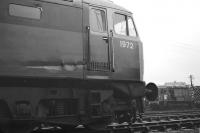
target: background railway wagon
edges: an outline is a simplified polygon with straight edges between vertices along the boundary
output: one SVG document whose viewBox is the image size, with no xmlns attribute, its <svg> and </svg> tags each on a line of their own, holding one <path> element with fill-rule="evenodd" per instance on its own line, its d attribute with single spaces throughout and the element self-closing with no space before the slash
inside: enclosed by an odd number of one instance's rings
<svg viewBox="0 0 200 133">
<path fill-rule="evenodd" d="M 189 86 L 160 86 L 159 89 L 159 101 L 191 101 L 191 93 L 190 93 L 191 91 Z"/>
<path fill-rule="evenodd" d="M 192 105 L 193 98 L 192 97 L 192 90 L 190 86 L 188 85 L 165 85 L 161 86 L 158 86 L 158 97 L 157 101 L 151 102 L 149 103 L 150 108 L 154 110 L 163 110 L 170 109 L 168 110 L 177 109 L 187 109 L 191 107 Z"/>
</svg>

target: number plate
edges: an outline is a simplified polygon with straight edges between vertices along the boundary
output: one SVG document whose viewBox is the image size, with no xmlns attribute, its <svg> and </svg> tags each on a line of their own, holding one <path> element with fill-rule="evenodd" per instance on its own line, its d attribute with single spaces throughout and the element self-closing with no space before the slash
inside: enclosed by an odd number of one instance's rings
<svg viewBox="0 0 200 133">
<path fill-rule="evenodd" d="M 135 48 L 134 44 L 132 42 L 126 41 L 120 41 L 120 47 L 124 48 L 133 49 Z"/>
</svg>

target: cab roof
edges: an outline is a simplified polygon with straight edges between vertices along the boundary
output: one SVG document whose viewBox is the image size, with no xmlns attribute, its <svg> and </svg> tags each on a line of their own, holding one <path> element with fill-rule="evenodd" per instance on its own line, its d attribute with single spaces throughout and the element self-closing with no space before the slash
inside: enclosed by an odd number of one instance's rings
<svg viewBox="0 0 200 133">
<path fill-rule="evenodd" d="M 127 12 L 132 13 L 130 11 L 120 6 L 109 0 L 83 0 L 83 3 L 87 3 L 93 5 L 99 5 L 100 6 L 112 8 Z"/>
<path fill-rule="evenodd" d="M 105 7 L 107 7 L 123 11 L 131 13 L 131 12 L 124 8 L 116 4 L 110 0 L 36 0 L 38 1 L 42 1 L 54 3 L 60 4 L 67 5 L 70 3 L 74 3 L 72 2 L 78 3 L 82 3 L 80 2 L 86 3 L 91 5 L 95 5 Z"/>
</svg>

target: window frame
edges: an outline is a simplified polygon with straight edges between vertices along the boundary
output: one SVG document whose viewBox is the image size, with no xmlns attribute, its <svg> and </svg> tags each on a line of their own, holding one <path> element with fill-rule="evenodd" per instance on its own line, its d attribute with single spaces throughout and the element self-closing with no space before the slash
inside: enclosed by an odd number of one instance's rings
<svg viewBox="0 0 200 133">
<path fill-rule="evenodd" d="M 90 31 L 97 33 L 107 33 L 108 31 L 108 21 L 107 14 L 107 10 L 104 8 L 93 6 L 91 6 L 89 12 L 89 19 Z M 105 14 L 105 29 L 106 27 L 105 31 L 94 31 L 91 27 L 91 12 L 94 8 L 94 10 L 99 10 L 104 12 Z"/>
<path fill-rule="evenodd" d="M 134 20 L 132 16 L 127 16 L 127 20 L 128 30 L 128 36 L 133 37 L 138 37 L 138 33 L 136 27 Z M 129 29 L 128 19 L 129 17 L 132 21 L 136 35 L 134 36 L 130 36 Z"/>
<path fill-rule="evenodd" d="M 128 15 L 124 14 L 121 13 L 115 12 L 113 14 L 113 25 L 114 33 L 117 35 L 124 36 L 128 36 L 128 32 L 127 27 L 128 26 L 127 23 L 127 16 Z M 120 34 L 117 33 L 115 29 L 115 17 L 116 13 L 117 15 L 121 15 L 125 16 L 126 26 L 126 35 Z"/>
<path fill-rule="evenodd" d="M 115 34 L 116 35 L 126 37 L 138 37 L 138 34 L 137 29 L 135 25 L 135 23 L 133 17 L 129 14 L 118 12 L 113 12 L 113 30 Z M 124 35 L 116 33 L 115 28 L 115 21 L 114 23 L 115 19 L 115 15 L 117 14 L 125 16 L 126 22 L 126 35 Z M 135 28 L 136 36 L 130 36 L 129 29 L 128 18 L 131 18 L 134 26 Z"/>
<path fill-rule="evenodd" d="M 10 17 L 14 17 L 23 19 L 32 20 L 40 21 L 42 18 L 43 8 L 41 7 L 36 7 L 28 5 L 15 3 L 9 3 L 8 6 L 8 14 Z M 15 5 L 18 6 L 29 8 L 38 9 L 40 13 L 39 14 L 39 18 L 28 17 L 17 15 L 11 14 L 10 9 L 12 5 L 15 6 Z"/>
</svg>

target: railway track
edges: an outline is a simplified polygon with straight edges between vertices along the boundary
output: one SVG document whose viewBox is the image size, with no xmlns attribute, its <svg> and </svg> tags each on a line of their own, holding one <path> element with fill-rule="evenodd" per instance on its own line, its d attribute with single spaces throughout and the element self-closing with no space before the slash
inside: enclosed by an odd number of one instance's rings
<svg viewBox="0 0 200 133">
<path fill-rule="evenodd" d="M 191 113 L 200 112 L 200 109 L 192 109 L 188 110 L 181 110 L 183 111 L 178 110 L 174 111 L 175 110 L 167 111 L 147 111 L 142 115 L 154 115 L 159 114 L 157 115 L 162 114 L 171 114 L 184 113 Z"/>
<path fill-rule="evenodd" d="M 157 132 L 166 132 L 170 130 L 176 130 L 177 132 L 180 131 L 180 133 L 184 131 L 182 130 L 190 130 L 199 129 L 200 127 L 200 110 L 187 110 L 183 111 L 175 111 L 155 112 L 149 112 L 142 114 L 142 117 L 138 118 L 136 122 L 134 123 L 127 123 L 117 124 L 115 123 L 108 126 L 109 129 L 113 132 Z"/>
<path fill-rule="evenodd" d="M 190 118 L 194 118 L 198 117 L 199 119 L 200 115 L 200 110 L 187 110 L 183 111 L 173 111 L 157 112 L 149 112 L 142 114 L 142 120 L 150 121 L 155 119 L 159 120 L 159 119 L 163 120 L 161 119 L 184 119 L 189 117 Z"/>
<path fill-rule="evenodd" d="M 85 126 L 80 125 L 81 128 L 77 129 L 73 131 L 70 131 L 70 133 L 147 133 L 151 132 L 168 133 L 200 133 L 200 110 L 187 110 L 185 111 L 175 111 L 155 112 L 149 112 L 142 114 L 142 117 L 138 117 L 138 119 L 133 123 L 126 123 L 128 122 L 120 123 L 113 123 L 107 126 L 106 128 L 97 130 L 84 127 Z M 64 131 L 58 130 L 60 131 L 48 132 L 49 133 L 66 133 L 66 131 Z M 44 132 L 39 132 L 42 133 Z"/>
</svg>

